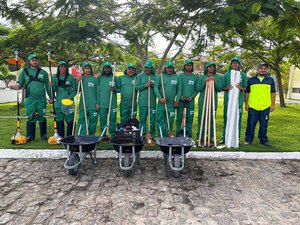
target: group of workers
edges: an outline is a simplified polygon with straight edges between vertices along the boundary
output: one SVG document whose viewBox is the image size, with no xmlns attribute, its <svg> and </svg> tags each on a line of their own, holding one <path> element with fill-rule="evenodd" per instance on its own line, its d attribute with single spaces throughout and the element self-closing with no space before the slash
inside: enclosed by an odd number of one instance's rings
<svg viewBox="0 0 300 225">
<path fill-rule="evenodd" d="M 206 86 L 209 81 L 213 81 L 215 110 L 217 110 L 218 102 L 218 92 L 224 91 L 224 119 L 221 143 L 225 143 L 227 118 L 229 118 L 227 114 L 228 110 L 231 90 L 238 89 L 238 134 L 240 138 L 243 104 L 248 113 L 245 144 L 251 144 L 254 138 L 255 126 L 259 120 L 260 126 L 258 136 L 261 144 L 270 145 L 267 135 L 269 113 L 275 109 L 275 84 L 273 78 L 267 74 L 268 66 L 265 62 L 258 65 L 257 74 L 248 80 L 245 74 L 241 70 L 241 63 L 238 57 L 232 58 L 228 72 L 221 78 L 216 72 L 216 64 L 212 62 L 207 62 L 203 75 L 194 74 L 194 62 L 190 59 L 185 60 L 181 75 L 177 74 L 173 62 L 167 62 L 161 74 L 156 74 L 153 62 L 149 60 L 145 62 L 143 72 L 138 74 L 135 65 L 131 64 L 127 65 L 123 76 L 115 76 L 112 64 L 107 61 L 103 63 L 100 74 L 95 75 L 91 64 L 87 61 L 82 64 L 82 75 L 76 78 L 69 74 L 68 64 L 64 61 L 59 61 L 56 73 L 53 77 L 53 82 L 49 81 L 47 72 L 38 66 L 38 56 L 32 53 L 28 58 L 28 67 L 21 71 L 18 80 L 18 88 L 25 88 L 25 107 L 27 116 L 35 112 L 39 115 L 33 118 L 29 118 L 26 123 L 27 141 L 35 140 L 35 126 L 37 119 L 40 126 L 40 135 L 42 139 L 47 139 L 47 127 L 45 115 L 46 111 L 46 92 L 55 108 L 58 135 L 64 137 L 72 134 L 74 113 L 68 114 L 63 113 L 61 109 L 61 100 L 66 99 L 73 100 L 80 91 L 79 116 L 76 127 L 80 127 L 79 135 L 95 135 L 99 117 L 100 123 L 100 132 L 109 127 L 105 135 L 115 135 L 117 127 L 117 115 L 118 109 L 117 96 L 120 92 L 121 100 L 119 105 L 120 113 L 120 124 L 126 124 L 129 119 L 136 118 L 139 114 L 140 127 L 143 127 L 143 136 L 149 131 L 152 139 L 157 136 L 179 135 L 182 129 L 182 120 L 185 116 L 186 135 L 192 137 L 195 108 L 195 97 L 200 93 L 198 103 L 198 114 L 197 137 L 203 139 L 203 135 L 199 137 L 200 122 L 203 109 Z M 232 85 L 232 71 L 239 72 L 239 82 Z M 175 121 L 176 129 L 172 128 Z M 185 107 L 186 114 L 182 115 Z M 65 133 L 65 122 L 67 132 Z"/>
</svg>

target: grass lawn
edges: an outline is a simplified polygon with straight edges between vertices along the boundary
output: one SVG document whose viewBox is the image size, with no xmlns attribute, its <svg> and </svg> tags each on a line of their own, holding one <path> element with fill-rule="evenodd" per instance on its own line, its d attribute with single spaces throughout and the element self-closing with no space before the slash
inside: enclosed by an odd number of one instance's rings
<svg viewBox="0 0 300 225">
<path fill-rule="evenodd" d="M 244 111 L 243 116 L 242 134 L 241 147 L 234 149 L 221 149 L 221 150 L 213 148 L 193 148 L 192 151 L 234 151 L 257 152 L 277 152 L 300 151 L 300 105 L 289 105 L 285 108 L 281 108 L 277 105 L 275 112 L 271 113 L 270 118 L 268 132 L 269 139 L 273 147 L 265 147 L 259 143 L 258 137 L 256 137 L 252 145 L 246 146 L 243 145 L 244 141 L 244 135 L 246 126 L 247 112 Z M 50 145 L 46 142 L 41 140 L 39 134 L 39 127 L 37 123 L 36 140 L 23 145 L 12 145 L 10 141 L 11 138 L 14 134 L 16 127 L 16 119 L 0 119 L 1 126 L 0 131 L 0 149 L 41 149 L 45 148 L 50 149 L 62 149 L 62 145 Z M 16 115 L 16 103 L 8 103 L 6 104 L 0 104 L 0 116 Z M 222 131 L 222 124 L 223 108 L 222 103 L 220 100 L 217 115 L 217 141 L 219 142 Z M 48 120 L 48 136 L 53 135 L 53 121 L 50 117 Z M 193 130 L 194 140 L 196 135 L 198 125 L 196 124 L 198 115 L 197 114 L 198 110 L 196 110 L 195 114 Z M 102 142 L 98 145 L 98 149 L 112 149 L 111 145 L 106 142 Z M 26 136 L 25 122 L 25 118 L 21 122 L 21 133 Z M 154 147 L 145 147 L 146 150 L 157 150 L 160 148 L 156 146 Z M 21 108 L 21 115 L 25 115 L 24 108 Z M 47 113 L 51 110 L 51 106 L 48 106 Z M 99 134 L 99 124 L 97 127 L 97 134 Z M 256 132 L 256 136 L 257 136 L 258 126 Z"/>
</svg>

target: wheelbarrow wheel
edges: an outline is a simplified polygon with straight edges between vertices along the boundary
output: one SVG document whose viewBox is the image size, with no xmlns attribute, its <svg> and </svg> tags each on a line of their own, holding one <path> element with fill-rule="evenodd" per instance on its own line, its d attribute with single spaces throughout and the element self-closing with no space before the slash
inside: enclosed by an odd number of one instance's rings
<svg viewBox="0 0 300 225">
<path fill-rule="evenodd" d="M 125 167 L 129 167 L 130 165 L 130 154 L 126 153 L 128 154 L 124 154 L 123 166 Z M 129 177 L 132 173 L 132 172 L 131 168 L 130 170 L 124 170 L 123 172 L 125 177 Z"/>
<path fill-rule="evenodd" d="M 74 152 L 72 152 L 69 159 L 68 166 L 73 166 L 79 163 L 80 161 L 80 159 L 78 153 Z M 69 175 L 75 176 L 76 175 L 77 175 L 79 169 L 79 165 L 77 165 L 77 166 L 73 168 L 68 170 L 69 171 Z"/>
<path fill-rule="evenodd" d="M 174 157 L 173 161 L 174 159 L 174 166 L 175 168 L 179 168 L 181 165 L 181 163 L 179 155 L 175 154 Z M 175 178 L 179 178 L 181 174 L 180 171 L 175 171 L 174 169 L 173 174 Z"/>
</svg>

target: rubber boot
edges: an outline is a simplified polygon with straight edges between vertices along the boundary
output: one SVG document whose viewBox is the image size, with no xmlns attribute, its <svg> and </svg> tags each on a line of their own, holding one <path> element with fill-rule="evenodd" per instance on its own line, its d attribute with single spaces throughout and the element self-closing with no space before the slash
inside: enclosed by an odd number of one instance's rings
<svg viewBox="0 0 300 225">
<path fill-rule="evenodd" d="M 27 142 L 29 142 L 33 140 L 35 140 L 35 133 L 36 123 L 34 122 L 35 123 L 29 122 L 27 122 L 26 125 L 26 130 Z"/>
<path fill-rule="evenodd" d="M 73 127 L 73 122 L 69 122 L 71 123 L 67 123 L 67 136 L 68 136 L 72 135 Z"/>
<path fill-rule="evenodd" d="M 48 140 L 47 133 L 47 123 L 45 119 L 44 121 L 39 123 L 40 129 L 40 136 L 42 140 Z"/>
<path fill-rule="evenodd" d="M 56 122 L 57 130 L 57 132 L 60 137 L 64 137 L 64 132 L 65 134 L 64 129 L 64 122 L 63 121 L 61 122 Z"/>
</svg>

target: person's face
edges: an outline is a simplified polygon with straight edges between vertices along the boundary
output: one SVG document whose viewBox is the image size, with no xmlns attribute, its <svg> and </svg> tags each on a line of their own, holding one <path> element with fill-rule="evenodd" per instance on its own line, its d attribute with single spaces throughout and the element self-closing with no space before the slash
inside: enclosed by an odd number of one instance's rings
<svg viewBox="0 0 300 225">
<path fill-rule="evenodd" d="M 91 74 L 91 67 L 89 66 L 87 66 L 83 68 L 84 74 L 89 75 Z"/>
<path fill-rule="evenodd" d="M 37 68 L 38 66 L 38 59 L 36 58 L 34 58 L 29 61 L 30 62 L 30 66 L 34 68 Z"/>
<path fill-rule="evenodd" d="M 239 66 L 239 62 L 235 61 L 232 61 L 231 66 L 233 70 L 238 70 Z"/>
<path fill-rule="evenodd" d="M 151 68 L 149 67 L 145 67 L 144 69 L 146 74 L 148 75 L 151 74 Z"/>
<path fill-rule="evenodd" d="M 64 65 L 60 65 L 59 68 L 59 73 L 63 75 L 66 74 L 66 69 L 67 69 L 66 65 L 62 64 Z"/>
<path fill-rule="evenodd" d="M 168 75 L 172 75 L 173 73 L 173 67 L 170 66 L 166 68 L 166 72 Z"/>
<path fill-rule="evenodd" d="M 186 72 L 192 72 L 193 68 L 193 64 L 190 63 L 190 64 L 185 65 L 185 68 Z"/>
<path fill-rule="evenodd" d="M 264 65 L 263 65 L 257 69 L 259 75 L 265 75 L 267 73 L 268 67 Z"/>
<path fill-rule="evenodd" d="M 214 73 L 214 65 L 211 65 L 208 67 L 207 68 L 208 73 Z"/>
<path fill-rule="evenodd" d="M 105 66 L 103 70 L 104 70 L 105 75 L 110 75 L 111 71 L 111 67 L 107 66 Z"/>
<path fill-rule="evenodd" d="M 135 71 L 135 69 L 131 67 L 127 68 L 127 75 L 129 76 L 133 76 Z"/>
</svg>

